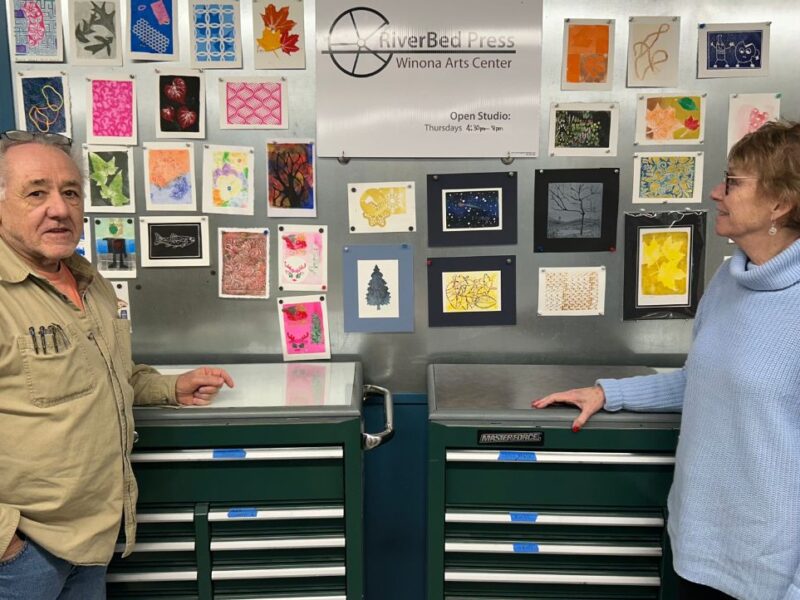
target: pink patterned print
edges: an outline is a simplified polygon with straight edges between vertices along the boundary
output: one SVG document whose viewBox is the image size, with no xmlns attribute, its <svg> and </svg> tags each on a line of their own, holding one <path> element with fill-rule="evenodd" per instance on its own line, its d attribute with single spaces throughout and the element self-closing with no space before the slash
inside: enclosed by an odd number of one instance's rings
<svg viewBox="0 0 800 600">
<path fill-rule="evenodd" d="M 324 334 L 324 315 L 321 301 L 298 303 L 292 304 L 288 302 L 284 303 L 281 309 L 284 326 L 286 348 L 289 355 L 322 353 L 326 351 L 326 342 Z"/>
<path fill-rule="evenodd" d="M 749 114 L 748 133 L 756 131 L 770 119 L 770 116 L 767 111 L 760 111 L 755 107 L 751 109 Z"/>
<path fill-rule="evenodd" d="M 226 295 L 256 297 L 267 297 L 267 277 L 268 271 L 267 238 L 263 233 L 257 232 L 230 231 L 222 233 L 222 293 Z"/>
<path fill-rule="evenodd" d="M 160 25 L 166 25 L 170 23 L 170 19 L 169 14 L 164 4 L 163 0 L 157 0 L 151 4 L 151 8 L 157 20 Z"/>
<path fill-rule="evenodd" d="M 23 4 L 22 9 L 24 15 L 27 21 L 28 27 L 27 33 L 29 46 L 36 47 L 44 40 L 46 29 L 45 20 L 43 12 L 40 6 L 36 2 L 30 1 Z"/>
<path fill-rule="evenodd" d="M 93 111 L 92 130 L 94 136 L 130 138 L 133 134 L 135 108 L 133 103 L 134 89 L 134 81 L 100 80 L 92 80 L 92 107 Z"/>
<path fill-rule="evenodd" d="M 255 83 L 245 82 L 226 82 L 226 118 L 228 124 L 235 125 L 279 126 L 282 122 L 282 87 L 280 83 L 272 82 Z"/>
</svg>

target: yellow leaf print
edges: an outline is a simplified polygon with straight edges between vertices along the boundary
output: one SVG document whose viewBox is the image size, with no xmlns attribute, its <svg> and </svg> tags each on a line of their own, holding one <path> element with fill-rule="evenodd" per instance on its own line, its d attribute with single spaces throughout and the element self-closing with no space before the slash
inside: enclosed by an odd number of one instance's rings
<svg viewBox="0 0 800 600">
<path fill-rule="evenodd" d="M 680 231 L 662 231 L 653 233 L 647 233 L 642 236 L 641 269 L 640 289 L 644 295 L 673 295 L 686 293 L 688 281 L 688 259 L 689 237 L 688 232 Z"/>
<path fill-rule="evenodd" d="M 684 269 L 676 262 L 663 262 L 660 266 L 656 277 L 657 281 L 674 293 L 685 293 L 685 285 L 681 286 L 677 283 L 680 281 L 686 282 L 686 274 Z"/>
<path fill-rule="evenodd" d="M 651 266 L 657 263 L 661 257 L 661 246 L 657 238 L 646 235 L 644 238 L 642 261 L 643 266 Z M 647 241 L 648 237 L 652 238 L 650 242 Z"/>
<path fill-rule="evenodd" d="M 257 43 L 264 51 L 269 52 L 275 51 L 281 48 L 281 32 L 269 29 L 270 28 L 264 28 L 261 37 L 257 39 Z"/>
</svg>

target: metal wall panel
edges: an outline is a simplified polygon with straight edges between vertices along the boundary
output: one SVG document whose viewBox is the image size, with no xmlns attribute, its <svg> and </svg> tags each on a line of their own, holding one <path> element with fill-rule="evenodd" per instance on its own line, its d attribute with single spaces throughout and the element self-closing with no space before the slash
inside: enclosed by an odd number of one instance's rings
<svg viewBox="0 0 800 600">
<path fill-rule="evenodd" d="M 315 134 L 315 56 L 310 50 L 305 71 L 253 72 L 252 33 L 249 28 L 251 2 L 241 1 L 245 70 L 207 70 L 207 143 L 256 146 L 256 213 L 254 217 L 212 216 L 211 264 L 216 263 L 216 226 L 268 226 L 274 238 L 279 222 L 329 225 L 329 313 L 333 360 L 363 360 L 366 381 L 386 385 L 396 392 L 425 392 L 425 366 L 431 362 L 644 364 L 658 366 L 680 366 L 690 341 L 692 320 L 622 322 L 623 251 L 623 211 L 640 210 L 631 203 L 636 93 L 660 90 L 625 88 L 628 17 L 635 15 L 680 15 L 681 23 L 680 91 L 708 92 L 705 145 L 689 147 L 705 151 L 705 183 L 703 207 L 710 210 L 709 228 L 713 227 L 713 203 L 706 198 L 725 168 L 728 96 L 732 93 L 781 92 L 784 117 L 799 119 L 793 23 L 800 15 L 800 6 L 785 0 L 768 0 L 755 4 L 737 4 L 722 0 L 698 2 L 667 0 L 661 2 L 612 0 L 578 3 L 561 0 L 544 0 L 541 132 L 548 132 L 548 105 L 554 101 L 614 101 L 620 103 L 619 153 L 616 158 L 555 158 L 546 156 L 547 135 L 542 134 L 539 159 L 518 159 L 509 167 L 496 160 L 381 160 L 355 159 L 345 166 L 331 158 L 318 161 L 318 219 L 267 219 L 265 140 L 272 135 L 254 131 L 219 131 L 218 125 L 217 77 L 251 74 L 284 76 L 287 80 L 290 100 L 290 130 L 275 132 L 274 137 L 307 137 Z M 245 301 L 217 298 L 216 268 L 142 269 L 130 288 L 135 356 L 150 362 L 204 362 L 281 360 L 276 301 L 276 245 L 273 240 L 271 300 Z M 612 167 L 621 168 L 618 249 L 616 253 L 534 254 L 532 241 L 534 172 L 535 168 Z M 519 185 L 519 242 L 516 246 L 428 249 L 425 194 L 427 174 L 517 170 Z M 415 333 L 369 334 L 343 332 L 341 275 L 341 248 L 349 243 L 413 243 L 415 254 Z M 517 254 L 517 325 L 512 327 L 427 328 L 426 256 Z M 697 23 L 766 21 L 772 21 L 769 77 L 696 80 Z M 562 92 L 560 86 L 563 18 L 616 18 L 614 90 L 602 92 Z M 415 180 L 417 188 L 418 232 L 410 234 L 349 235 L 346 188 L 349 182 Z M 536 304 L 539 266 L 607 266 L 606 314 L 602 317 L 536 317 Z M 139 215 L 144 215 L 141 142 L 154 140 L 154 68 L 170 68 L 171 63 L 127 63 L 113 72 L 136 74 L 138 82 L 139 146 L 134 149 Z M 85 137 L 85 77 L 98 69 L 66 65 L 72 88 L 73 126 L 78 144 Z M 712 234 L 707 248 L 705 269 L 707 281 L 733 247 Z M 181 62 L 174 66 L 188 68 L 188 1 L 180 0 Z M 310 44 L 315 27 L 314 3 L 308 0 L 305 27 Z M 54 65 L 16 64 L 13 71 L 45 69 Z M 202 163 L 201 140 L 195 146 L 198 176 Z M 424 94 L 424 90 L 409 90 L 409 102 Z"/>
</svg>

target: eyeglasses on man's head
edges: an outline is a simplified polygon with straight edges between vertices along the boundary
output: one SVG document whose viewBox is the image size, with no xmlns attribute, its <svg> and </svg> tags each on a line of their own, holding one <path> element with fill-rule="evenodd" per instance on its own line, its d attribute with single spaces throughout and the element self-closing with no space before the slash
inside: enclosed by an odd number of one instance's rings
<svg viewBox="0 0 800 600">
<path fill-rule="evenodd" d="M 72 139 L 62 134 L 45 132 L 32 132 L 20 130 L 10 130 L 0 133 L 0 139 L 8 142 L 17 143 L 25 143 L 29 142 L 40 141 L 57 146 L 69 149 L 72 145 Z"/>
</svg>

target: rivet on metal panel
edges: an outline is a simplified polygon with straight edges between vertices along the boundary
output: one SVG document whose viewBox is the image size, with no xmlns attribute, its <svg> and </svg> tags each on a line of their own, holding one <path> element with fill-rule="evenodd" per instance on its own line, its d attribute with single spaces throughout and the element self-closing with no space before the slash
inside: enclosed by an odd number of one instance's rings
<svg viewBox="0 0 800 600">
<path fill-rule="evenodd" d="M 512 157 L 510 152 L 508 152 L 506 156 L 501 158 L 501 162 L 506 165 L 510 165 L 514 162 L 514 158 Z"/>
<path fill-rule="evenodd" d="M 325 231 L 324 227 L 321 227 L 318 229 L 319 233 L 324 233 Z"/>
<path fill-rule="evenodd" d="M 211 271 L 210 269 L 210 275 L 212 276 L 216 276 L 216 271 L 212 269 Z"/>
<path fill-rule="evenodd" d="M 134 223 L 133 222 L 133 219 L 129 219 L 131 218 L 127 219 L 127 223 L 130 224 Z"/>
<path fill-rule="evenodd" d="M 413 185 L 414 184 L 408 184 L 407 187 L 407 189 L 412 189 Z"/>
<path fill-rule="evenodd" d="M 432 259 L 427 259 L 426 261 L 426 265 L 429 266 L 431 266 L 433 261 Z"/>
<path fill-rule="evenodd" d="M 607 149 L 603 152 L 605 152 L 605 154 L 610 154 L 610 149 Z"/>
<path fill-rule="evenodd" d="M 278 304 L 282 304 L 285 302 L 281 299 L 279 299 L 278 302 Z M 282 288 L 278 288 L 281 289 L 282 291 Z"/>
<path fill-rule="evenodd" d="M 706 24 L 704 23 L 700 23 L 699 25 L 698 23 L 698 28 L 700 29 L 704 29 L 706 26 Z"/>
<path fill-rule="evenodd" d="M 282 82 L 286 82 L 286 78 L 285 76 L 281 76 L 281 78 L 280 78 Z"/>
<path fill-rule="evenodd" d="M 435 174 L 431 176 L 434 181 L 438 181 L 439 177 L 439 175 Z"/>
<path fill-rule="evenodd" d="M 353 187 L 350 188 L 351 193 L 355 193 L 357 190 L 357 188 Z"/>
<path fill-rule="evenodd" d="M 508 177 L 510 178 L 514 178 L 516 176 L 516 172 L 514 171 L 509 171 L 508 173 Z"/>
<path fill-rule="evenodd" d="M 269 231 L 268 229 L 265 229 L 262 231 L 263 235 L 268 235 Z"/>
<path fill-rule="evenodd" d="M 401 248 L 404 249 L 408 249 L 408 244 L 404 243 L 402 245 L 401 243 Z"/>
<path fill-rule="evenodd" d="M 278 229 L 279 231 L 283 231 L 284 229 L 284 227 L 283 226 L 279 226 Z"/>
<path fill-rule="evenodd" d="M 345 165 L 349 163 L 351 159 L 345 155 L 344 151 L 342 151 L 341 156 L 337 158 L 337 160 L 340 164 Z"/>
<path fill-rule="evenodd" d="M 601 271 L 605 271 L 606 269 L 606 267 L 605 266 L 601 266 L 600 269 Z"/>
<path fill-rule="evenodd" d="M 140 284 L 136 284 L 135 287 L 136 290 L 140 290 L 142 289 L 142 285 Z"/>
<path fill-rule="evenodd" d="M 414 227 L 413 226 L 410 226 L 409 225 L 408 230 L 412 232 L 414 231 Z"/>
<path fill-rule="evenodd" d="M 513 259 L 509 258 L 507 258 L 505 262 L 509 265 L 513 264 Z"/>
<path fill-rule="evenodd" d="M 135 79 L 135 75 L 133 74 L 129 74 L 129 78 L 132 80 Z"/>
<path fill-rule="evenodd" d="M 617 174 L 621 171 L 618 169 L 614 169 L 614 173 Z"/>
<path fill-rule="evenodd" d="M 283 286 L 278 286 L 279 291 L 283 291 L 284 287 L 283 289 Z"/>
<path fill-rule="evenodd" d="M 319 299 L 322 302 L 326 301 L 325 300 L 325 296 L 320 296 Z"/>
<path fill-rule="evenodd" d="M 349 252 L 349 248 L 350 247 L 346 246 L 342 248 L 344 252 Z"/>
<path fill-rule="evenodd" d="M 635 17 L 629 17 L 629 22 L 633 22 L 634 18 Z"/>
<path fill-rule="evenodd" d="M 733 98 L 738 98 L 738 93 L 735 93 L 730 96 Z"/>
<path fill-rule="evenodd" d="M 355 232 L 356 231 L 356 227 L 355 226 L 351 226 L 350 229 L 351 232 Z"/>
</svg>

